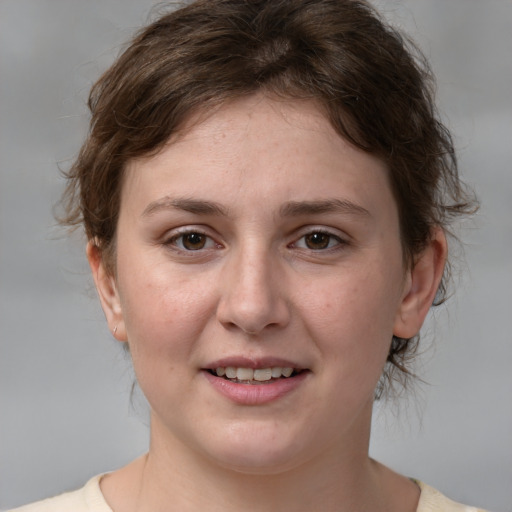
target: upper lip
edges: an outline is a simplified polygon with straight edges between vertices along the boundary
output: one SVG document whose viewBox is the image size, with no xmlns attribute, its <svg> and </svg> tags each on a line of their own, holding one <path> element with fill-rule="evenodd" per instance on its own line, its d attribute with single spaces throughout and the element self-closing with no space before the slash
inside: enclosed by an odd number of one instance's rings
<svg viewBox="0 0 512 512">
<path fill-rule="evenodd" d="M 270 357 L 272 356 L 257 358 L 252 358 L 244 356 L 227 356 L 207 364 L 203 369 L 212 370 L 221 367 L 225 368 L 228 367 L 259 369 L 276 367 L 291 368 L 298 370 L 306 369 L 304 367 L 296 362 L 277 357 Z"/>
</svg>

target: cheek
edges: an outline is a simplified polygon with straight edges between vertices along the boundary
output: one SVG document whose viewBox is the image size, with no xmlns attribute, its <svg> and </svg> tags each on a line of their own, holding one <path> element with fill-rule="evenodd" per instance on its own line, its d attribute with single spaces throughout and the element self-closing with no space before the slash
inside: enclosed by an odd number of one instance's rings
<svg viewBox="0 0 512 512">
<path fill-rule="evenodd" d="M 139 273 L 135 272 L 130 275 L 122 289 L 122 305 L 134 371 L 139 385 L 153 409 L 165 415 L 172 415 L 176 407 L 186 411 L 196 369 L 193 357 L 211 313 L 211 290 L 193 286 L 179 277 L 157 277 L 153 272 Z"/>
<path fill-rule="evenodd" d="M 399 302 L 400 290 L 395 281 L 383 277 L 380 272 L 362 272 L 353 271 L 335 280 L 331 279 L 310 290 L 303 298 L 303 304 L 309 304 L 308 311 L 303 314 L 313 339 L 317 339 L 318 349 L 323 353 L 322 361 L 334 362 L 340 374 L 360 375 L 367 370 L 379 375 L 388 353 L 392 337 L 394 321 Z M 357 378 L 355 384 L 359 383 Z"/>
<path fill-rule="evenodd" d="M 126 269 L 119 275 L 130 276 L 124 280 L 120 279 L 120 287 L 121 303 L 128 336 L 128 341 L 135 367 L 145 364 L 166 364 L 176 369 L 182 361 L 187 360 L 205 324 L 210 317 L 214 302 L 212 289 L 199 285 L 201 279 L 190 280 L 178 273 L 174 273 L 163 267 L 134 266 Z"/>
</svg>

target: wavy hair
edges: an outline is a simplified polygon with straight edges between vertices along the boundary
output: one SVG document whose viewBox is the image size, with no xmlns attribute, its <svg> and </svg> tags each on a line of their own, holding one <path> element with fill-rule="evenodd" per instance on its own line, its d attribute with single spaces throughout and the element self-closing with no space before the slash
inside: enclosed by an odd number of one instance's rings
<svg viewBox="0 0 512 512">
<path fill-rule="evenodd" d="M 75 162 L 66 174 L 68 182 L 63 198 L 65 212 L 62 221 L 69 226 L 83 225 L 87 238 L 95 240 L 110 271 L 115 271 L 115 238 L 124 168 L 130 159 L 156 153 L 195 112 L 208 112 L 228 101 L 262 91 L 278 98 L 314 100 L 339 135 L 357 147 L 380 158 L 387 164 L 392 190 L 398 206 L 404 261 L 410 266 L 428 242 L 434 225 L 448 231 L 454 218 L 474 211 L 476 202 L 459 178 L 451 134 L 441 122 L 434 101 L 434 78 L 427 61 L 411 41 L 387 24 L 367 2 L 358 0 L 198 0 L 163 15 L 142 30 L 92 88 L 89 100 L 91 115 L 90 131 Z M 378 397 L 392 380 L 402 380 L 410 374 L 409 360 L 415 351 L 419 340 L 417 336 L 411 339 L 392 338 L 384 375 L 375 393 Z M 448 265 L 436 298 L 436 304 L 444 301 L 450 269 Z"/>
</svg>

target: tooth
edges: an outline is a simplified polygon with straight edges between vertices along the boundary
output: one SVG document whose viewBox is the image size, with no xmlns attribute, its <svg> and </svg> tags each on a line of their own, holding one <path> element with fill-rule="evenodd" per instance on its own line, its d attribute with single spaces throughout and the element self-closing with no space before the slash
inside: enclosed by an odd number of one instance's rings
<svg viewBox="0 0 512 512">
<path fill-rule="evenodd" d="M 254 370 L 254 380 L 259 381 L 267 381 L 271 379 L 272 377 L 272 369 L 270 368 L 267 368 L 263 369 L 258 369 Z"/>
<path fill-rule="evenodd" d="M 217 367 L 214 371 L 218 377 L 225 376 L 230 379 L 237 379 L 241 381 L 248 381 L 253 380 L 261 382 L 269 381 L 273 378 L 276 379 L 282 377 L 290 377 L 293 372 L 293 368 L 289 367 L 280 367 L 262 368 L 254 370 L 250 368 L 225 367 Z"/>
<path fill-rule="evenodd" d="M 283 368 L 282 371 L 282 375 L 285 377 L 290 377 L 293 371 L 293 368 Z"/>
<path fill-rule="evenodd" d="M 271 374 L 273 378 L 280 378 L 282 374 L 282 368 L 280 367 L 272 367 L 271 370 Z"/>
<path fill-rule="evenodd" d="M 253 380 L 254 374 L 254 370 L 250 368 L 237 368 L 236 371 L 236 378 L 239 380 Z"/>
<path fill-rule="evenodd" d="M 225 370 L 225 374 L 227 378 L 233 379 L 237 377 L 237 372 L 236 368 L 232 367 L 227 367 Z"/>
</svg>

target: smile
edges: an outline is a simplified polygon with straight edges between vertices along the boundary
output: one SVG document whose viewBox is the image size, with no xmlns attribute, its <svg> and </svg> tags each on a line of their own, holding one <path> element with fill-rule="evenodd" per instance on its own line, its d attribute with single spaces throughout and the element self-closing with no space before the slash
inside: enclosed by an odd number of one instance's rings
<svg viewBox="0 0 512 512">
<path fill-rule="evenodd" d="M 294 368 L 287 366 L 268 366 L 252 368 L 245 366 L 225 366 L 215 365 L 215 368 L 203 369 L 202 374 L 211 387 L 223 396 L 236 404 L 253 406 L 265 404 L 279 399 L 293 392 L 303 385 L 312 374 L 311 370 Z"/>
<path fill-rule="evenodd" d="M 208 370 L 211 374 L 223 378 L 232 382 L 247 384 L 254 384 L 269 383 L 282 378 L 288 378 L 298 374 L 302 371 L 289 367 L 279 367 L 279 366 L 263 368 L 252 368 L 227 366 L 229 367 L 218 367 L 213 370 Z"/>
</svg>

